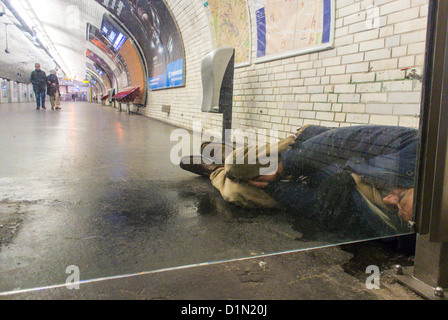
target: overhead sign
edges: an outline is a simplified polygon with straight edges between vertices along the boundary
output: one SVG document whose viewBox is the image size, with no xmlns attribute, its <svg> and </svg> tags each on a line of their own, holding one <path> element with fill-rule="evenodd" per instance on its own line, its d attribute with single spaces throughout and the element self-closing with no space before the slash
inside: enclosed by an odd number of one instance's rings
<svg viewBox="0 0 448 320">
<path fill-rule="evenodd" d="M 124 43 L 127 41 L 127 37 L 125 36 L 123 31 L 105 15 L 103 18 L 101 29 L 101 32 L 109 42 L 110 42 L 111 46 L 115 52 L 119 52 Z"/>
</svg>

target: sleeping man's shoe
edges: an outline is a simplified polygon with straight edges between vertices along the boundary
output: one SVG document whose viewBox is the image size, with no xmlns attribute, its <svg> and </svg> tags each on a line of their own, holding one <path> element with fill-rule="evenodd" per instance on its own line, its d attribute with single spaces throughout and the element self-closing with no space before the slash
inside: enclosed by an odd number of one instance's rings
<svg viewBox="0 0 448 320">
<path fill-rule="evenodd" d="M 208 164 L 204 162 L 202 156 L 189 156 L 181 158 L 180 167 L 185 170 L 199 175 L 206 176 L 208 177 L 212 173 L 217 169 L 224 166 L 221 164 Z"/>
</svg>

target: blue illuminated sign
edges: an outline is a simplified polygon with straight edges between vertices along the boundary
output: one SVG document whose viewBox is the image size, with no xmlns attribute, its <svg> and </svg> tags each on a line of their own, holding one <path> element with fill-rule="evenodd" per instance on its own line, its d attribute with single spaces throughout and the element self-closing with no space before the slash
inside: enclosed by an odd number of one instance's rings
<svg viewBox="0 0 448 320">
<path fill-rule="evenodd" d="M 115 52 L 118 52 L 126 41 L 127 37 L 110 21 L 105 17 L 104 16 L 101 29 L 101 33 L 110 41 Z"/>
<path fill-rule="evenodd" d="M 150 90 L 152 90 L 170 87 L 182 86 L 184 83 L 183 79 L 184 79 L 184 67 L 183 58 L 178 60 L 171 63 L 167 65 L 167 70 L 164 74 L 158 75 L 149 79 L 149 83 L 148 86 Z"/>
</svg>

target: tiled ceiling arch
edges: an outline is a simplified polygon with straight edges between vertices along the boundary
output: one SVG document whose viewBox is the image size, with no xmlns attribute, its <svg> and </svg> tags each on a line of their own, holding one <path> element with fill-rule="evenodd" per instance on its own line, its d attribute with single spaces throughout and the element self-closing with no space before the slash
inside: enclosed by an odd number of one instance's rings
<svg viewBox="0 0 448 320">
<path fill-rule="evenodd" d="M 65 75 L 71 79 L 82 81 L 86 78 L 86 64 L 89 60 L 86 55 L 88 49 L 100 55 L 100 50 L 94 50 L 88 40 L 87 24 L 101 30 L 104 16 L 111 16 L 125 32 L 132 32 L 133 44 L 137 43 L 144 74 L 138 77 L 150 83 L 156 83 L 155 89 L 180 86 L 184 86 L 185 62 L 183 44 L 179 31 L 170 10 L 163 1 L 97 0 L 0 0 L 20 17 L 20 21 L 14 20 L 14 15 L 9 12 L 7 16 L 0 17 L 0 43 L 6 43 L 6 34 L 1 29 L 7 25 L 11 35 L 8 44 L 9 48 L 15 52 L 14 57 L 0 50 L 0 76 L 19 81 L 27 81 L 35 63 L 40 62 L 44 70 L 48 71 L 56 66 L 63 70 L 58 75 Z M 127 81 L 124 76 L 120 61 L 104 59 L 114 72 L 120 67 L 122 84 L 135 82 L 127 69 Z M 128 45 L 127 51 L 128 59 L 136 59 Z M 132 75 L 137 74 L 135 64 L 131 63 Z M 21 22 L 28 27 L 21 29 Z M 37 43 L 33 38 L 34 34 L 38 38 Z M 147 85 L 138 79 L 139 84 Z M 120 11 L 114 10 L 121 7 Z"/>
</svg>

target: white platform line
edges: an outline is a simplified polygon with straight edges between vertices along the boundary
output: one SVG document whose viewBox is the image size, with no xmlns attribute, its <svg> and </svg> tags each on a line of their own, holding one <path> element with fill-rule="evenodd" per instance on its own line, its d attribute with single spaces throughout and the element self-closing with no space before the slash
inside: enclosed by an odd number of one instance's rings
<svg viewBox="0 0 448 320">
<path fill-rule="evenodd" d="M 198 267 L 216 265 L 225 263 L 243 261 L 263 258 L 299 252 L 304 252 L 313 250 L 333 247 L 350 244 L 359 243 L 381 239 L 387 239 L 385 238 L 375 238 L 358 241 L 354 241 L 335 244 L 332 244 L 302 249 L 298 249 L 269 254 L 255 256 L 242 258 L 210 262 L 187 265 L 154 270 L 124 275 L 111 276 L 79 281 L 80 282 L 71 282 L 67 284 L 63 284 L 39 287 L 35 288 L 14 290 L 6 292 L 0 292 L 0 296 L 7 296 L 46 290 L 62 288 L 69 286 L 73 287 L 73 286 L 93 283 L 121 279 L 154 274 L 165 272 L 183 270 Z M 69 291 L 76 291 L 73 289 Z"/>
</svg>

